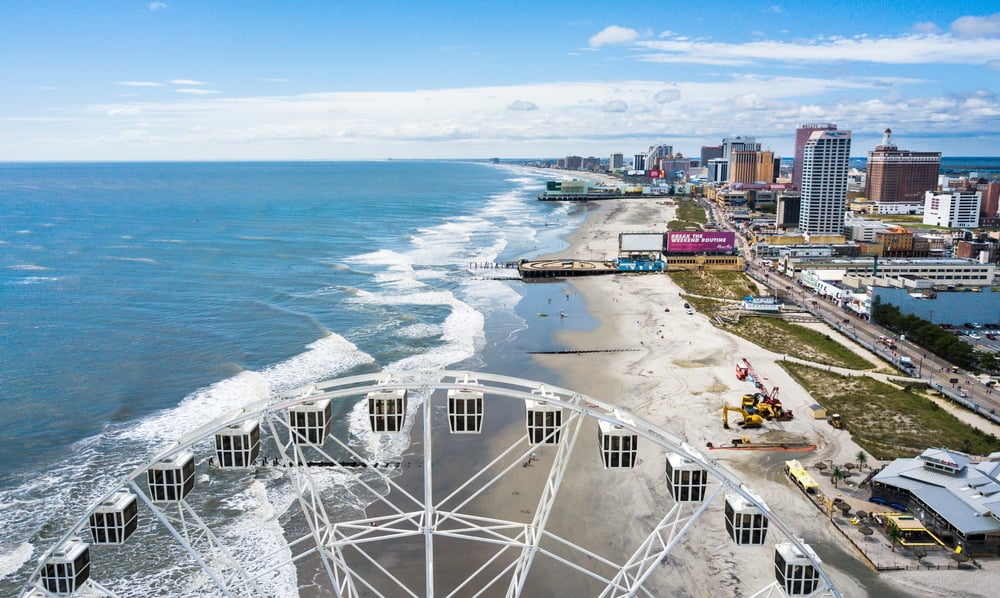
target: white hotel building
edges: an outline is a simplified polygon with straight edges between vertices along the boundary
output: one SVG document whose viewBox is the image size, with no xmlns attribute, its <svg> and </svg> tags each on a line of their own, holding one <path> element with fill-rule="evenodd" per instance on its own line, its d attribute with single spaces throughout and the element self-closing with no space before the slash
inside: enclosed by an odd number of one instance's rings
<svg viewBox="0 0 1000 598">
<path fill-rule="evenodd" d="M 844 216 L 846 208 L 847 184 L 851 137 L 851 131 L 829 130 L 819 130 L 811 133 L 805 144 L 802 168 L 801 199 L 799 227 L 802 232 L 815 235 L 842 235 L 844 231 Z"/>
<path fill-rule="evenodd" d="M 953 228 L 974 228 L 978 226 L 982 193 L 978 191 L 946 191 L 939 193 L 927 190 L 925 197 L 923 224 Z"/>
</svg>

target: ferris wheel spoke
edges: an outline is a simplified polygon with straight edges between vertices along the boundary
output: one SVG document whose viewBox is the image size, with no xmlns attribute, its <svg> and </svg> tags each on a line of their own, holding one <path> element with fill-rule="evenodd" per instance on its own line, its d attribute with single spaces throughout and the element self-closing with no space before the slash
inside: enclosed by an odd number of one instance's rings
<svg viewBox="0 0 1000 598">
<path fill-rule="evenodd" d="M 401 486 L 390 476 L 385 473 L 367 458 L 363 456 L 336 436 L 331 435 L 326 439 L 334 442 L 341 449 L 345 450 L 354 462 L 364 464 L 366 470 L 374 472 L 389 488 L 392 494 L 407 499 L 414 507 L 423 508 L 423 503 L 411 493 Z M 330 465 L 331 469 L 349 474 L 352 478 L 352 482 L 364 488 L 378 502 L 397 514 L 402 515 L 407 512 L 398 504 L 404 501 L 398 499 L 394 501 L 388 499 L 384 492 L 379 491 L 349 468 L 341 464 L 321 447 L 310 447 Z M 303 455 L 299 452 L 296 456 L 299 470 L 306 472 L 311 470 Z M 281 417 L 276 420 L 285 427 L 289 426 Z M 301 447 L 295 446 L 296 451 L 301 451 Z"/>
<path fill-rule="evenodd" d="M 189 540 L 189 535 L 185 521 L 181 520 L 183 532 L 174 525 L 174 520 L 162 510 L 142 491 L 133 479 L 130 484 L 133 491 L 138 497 L 150 510 L 154 516 L 197 564 L 223 594 L 225 596 L 232 596 L 217 571 L 209 565 L 199 550 L 195 548 Z"/>
<path fill-rule="evenodd" d="M 311 478 L 307 472 L 303 473 L 298 465 L 301 455 L 298 451 L 298 447 L 293 447 L 292 452 L 296 466 L 290 470 L 289 477 L 295 490 L 297 499 L 313 540 L 313 544 L 319 555 L 323 569 L 333 588 L 337 589 L 339 596 L 341 589 L 341 581 L 335 570 L 335 564 L 331 562 L 331 554 L 325 550 L 325 530 L 329 530 L 330 522 L 325 510 L 325 506 L 317 494 Z M 266 420 L 272 435 L 276 440 L 280 437 L 275 426 L 275 421 L 282 421 L 277 417 L 270 417 Z M 286 445 L 276 442 L 277 446 L 282 458 L 288 462 L 288 449 Z"/>
<path fill-rule="evenodd" d="M 697 509 L 687 517 L 683 516 L 686 503 L 677 502 L 633 553 L 615 577 L 614 586 L 610 585 L 601 593 L 601 597 L 630 596 L 643 585 L 658 564 L 662 563 L 690 527 L 704 512 L 724 487 L 720 484 L 709 496 L 705 498 Z"/>
<path fill-rule="evenodd" d="M 550 514 L 567 468 L 581 428 L 582 417 L 579 412 L 575 411 L 553 432 L 548 435 L 560 435 L 565 440 L 559 443 L 531 524 L 527 529 L 528 539 L 519 556 L 506 596 L 520 596 L 523 589 L 527 573 L 530 569 L 542 538 Z"/>
<path fill-rule="evenodd" d="M 473 501 L 487 492 L 512 471 L 529 459 L 534 449 L 530 444 L 528 435 L 524 434 L 497 457 L 482 468 L 435 506 L 436 511 L 446 509 L 449 513 L 459 512 Z M 450 501 L 466 490 L 476 481 L 483 477 L 485 472 L 505 462 L 507 462 L 503 469 L 491 478 L 483 482 L 481 486 L 460 502 L 454 505 L 449 505 Z M 524 443 L 528 448 L 517 452 Z M 517 453 L 517 457 L 512 456 Z"/>
</svg>

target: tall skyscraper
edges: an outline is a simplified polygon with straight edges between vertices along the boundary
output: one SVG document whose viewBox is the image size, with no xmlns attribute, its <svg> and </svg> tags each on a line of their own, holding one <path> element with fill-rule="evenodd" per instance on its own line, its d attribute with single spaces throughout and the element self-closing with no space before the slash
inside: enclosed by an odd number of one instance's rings
<svg viewBox="0 0 1000 598">
<path fill-rule="evenodd" d="M 735 183 L 742 183 L 765 182 L 770 183 L 774 181 L 774 154 L 769 150 L 744 151 L 738 150 L 730 153 L 728 173 L 728 181 Z"/>
<path fill-rule="evenodd" d="M 722 157 L 728 161 L 731 157 L 732 152 L 737 151 L 755 151 L 760 150 L 760 143 L 756 142 L 754 138 L 737 136 L 732 138 L 724 138 L 722 141 Z"/>
<path fill-rule="evenodd" d="M 650 147 L 646 154 L 646 159 L 645 161 L 646 169 L 654 169 L 659 159 L 673 155 L 673 147 L 669 145 L 655 145 Z"/>
<path fill-rule="evenodd" d="M 804 144 L 802 164 L 801 203 L 799 225 L 803 232 L 814 235 L 843 235 L 844 225 L 844 213 L 846 208 L 847 178 L 849 164 L 851 131 L 814 130 Z"/>
<path fill-rule="evenodd" d="M 700 166 L 704 167 L 708 165 L 710 160 L 720 158 L 722 157 L 722 145 L 718 146 L 701 146 L 700 162 Z"/>
<path fill-rule="evenodd" d="M 866 183 L 866 197 L 871 201 L 897 203 L 902 202 L 922 203 L 925 192 L 935 190 L 940 167 L 941 152 L 914 152 L 898 149 L 891 139 L 891 130 L 887 128 L 884 132 L 883 142 L 872 151 L 868 152 Z"/>
<path fill-rule="evenodd" d="M 996 181 L 992 181 L 987 184 L 982 192 L 981 215 L 988 218 L 996 218 L 1000 209 L 1000 182 Z"/>
<path fill-rule="evenodd" d="M 801 189 L 802 183 L 802 168 L 804 155 L 803 153 L 806 142 L 814 131 L 820 131 L 837 130 L 837 125 L 829 123 L 811 123 L 800 125 L 796 130 L 795 153 L 793 167 L 793 183 L 796 188 Z"/>
<path fill-rule="evenodd" d="M 613 170 L 623 168 L 624 162 L 624 158 L 622 153 L 611 153 L 609 163 L 609 168 Z"/>
</svg>

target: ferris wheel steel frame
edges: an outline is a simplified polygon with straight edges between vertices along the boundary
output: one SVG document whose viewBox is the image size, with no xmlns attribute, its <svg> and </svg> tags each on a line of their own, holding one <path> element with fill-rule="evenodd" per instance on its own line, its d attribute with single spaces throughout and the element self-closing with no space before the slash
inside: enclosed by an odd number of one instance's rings
<svg viewBox="0 0 1000 598">
<path fill-rule="evenodd" d="M 841 596 L 814 553 L 737 476 L 672 433 L 630 413 L 626 413 L 611 403 L 567 389 L 520 378 L 472 371 L 424 370 L 356 375 L 308 385 L 243 407 L 187 434 L 163 452 L 133 470 L 97 501 L 41 558 L 22 591 L 21 596 L 50 596 L 39 579 L 46 560 L 61 546 L 88 528 L 88 519 L 97 506 L 124 487 L 133 492 L 208 579 L 210 585 L 222 596 L 268 595 L 264 587 L 268 575 L 316 554 L 336 596 L 384 595 L 350 566 L 344 551 L 349 548 L 394 585 L 392 590 L 417 598 L 417 594 L 370 553 L 366 546 L 403 539 L 423 538 L 425 565 L 425 598 L 435 596 L 434 557 L 436 538 L 467 540 L 498 546 L 498 551 L 445 596 L 480 596 L 508 578 L 505 596 L 521 596 L 537 556 L 541 555 L 605 584 L 600 597 L 655 596 L 657 591 L 644 586 L 652 574 L 725 489 L 738 495 L 761 511 L 782 536 L 806 556 L 819 575 L 819 586 L 808 596 Z M 545 529 L 584 422 L 588 418 L 613 424 L 701 466 L 717 484 L 697 506 L 677 501 L 621 564 Z M 186 451 L 224 429 L 250 420 L 266 424 L 294 491 L 309 532 L 262 556 L 256 568 L 241 563 L 185 499 L 166 504 L 153 501 L 140 482 L 152 465 Z M 530 523 L 474 515 L 460 511 L 531 457 L 536 447 L 526 433 L 436 503 L 433 493 L 433 399 L 436 391 L 471 389 L 493 396 L 542 402 L 570 410 L 556 431 L 555 453 Z M 287 412 L 291 407 L 318 400 L 358 399 L 369 392 L 401 389 L 421 395 L 423 493 L 419 498 L 404 488 L 386 471 L 338 436 L 328 433 L 322 445 L 307 448 L 329 462 L 334 470 L 351 472 L 324 448 L 330 444 L 359 462 L 390 490 L 384 494 L 357 475 L 351 481 L 367 490 L 390 514 L 335 522 L 311 474 L 303 443 L 296 443 Z M 613 572 L 609 576 L 583 566 L 542 545 L 542 539 L 568 549 Z M 476 591 L 467 586 L 498 562 L 510 550 L 518 555 Z M 785 596 L 776 580 L 752 596 Z M 85 583 L 108 597 L 116 594 L 93 578 Z M 302 550 L 289 558 L 278 553 L 299 546 Z M 483 484 L 466 496 L 460 496 L 479 481 Z M 485 473 L 498 468 L 499 472 L 484 481 Z M 398 503 L 413 503 L 413 509 L 403 509 Z"/>
</svg>

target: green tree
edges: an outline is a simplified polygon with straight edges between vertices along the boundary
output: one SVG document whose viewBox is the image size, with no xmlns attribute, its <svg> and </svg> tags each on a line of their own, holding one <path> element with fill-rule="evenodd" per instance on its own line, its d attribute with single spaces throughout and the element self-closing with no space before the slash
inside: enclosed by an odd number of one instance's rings
<svg viewBox="0 0 1000 598">
<path fill-rule="evenodd" d="M 868 457 L 864 451 L 859 451 L 855 457 L 855 460 L 859 466 L 859 470 L 863 470 L 868 461 Z"/>
<path fill-rule="evenodd" d="M 886 533 L 887 538 L 890 540 L 892 547 L 892 551 L 895 552 L 895 547 L 897 542 L 903 538 L 902 533 L 899 528 L 894 525 L 890 524 L 887 528 Z"/>
<path fill-rule="evenodd" d="M 845 471 L 839 466 L 833 466 L 830 477 L 836 489 L 839 481 L 843 480 L 847 477 Z"/>
</svg>

